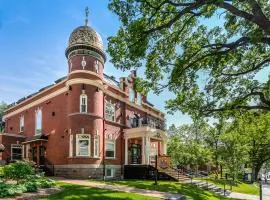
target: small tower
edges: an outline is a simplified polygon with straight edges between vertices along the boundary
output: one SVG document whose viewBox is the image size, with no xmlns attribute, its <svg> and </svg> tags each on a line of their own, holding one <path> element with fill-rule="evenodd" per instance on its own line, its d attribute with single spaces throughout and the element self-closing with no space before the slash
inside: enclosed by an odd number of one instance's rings
<svg viewBox="0 0 270 200">
<path fill-rule="evenodd" d="M 86 16 L 84 25 L 74 29 L 70 36 L 67 49 L 66 48 L 65 54 L 68 60 L 68 65 L 69 69 L 68 78 L 66 84 L 69 89 L 67 96 L 67 107 L 68 119 L 67 128 L 72 135 L 80 133 L 89 134 L 95 134 L 102 133 L 103 129 L 103 91 L 103 68 L 106 57 L 103 48 L 102 39 L 98 33 L 88 25 L 88 7 L 85 13 Z"/>
<path fill-rule="evenodd" d="M 103 74 L 103 68 L 106 58 L 105 54 L 103 50 L 103 44 L 101 36 L 92 28 L 88 24 L 88 16 L 89 12 L 87 7 L 85 10 L 85 26 L 79 26 L 78 28 L 74 29 L 70 36 L 68 46 L 65 52 L 65 54 L 68 60 L 69 73 L 78 70 L 88 70 L 96 73 L 102 76 Z"/>
</svg>

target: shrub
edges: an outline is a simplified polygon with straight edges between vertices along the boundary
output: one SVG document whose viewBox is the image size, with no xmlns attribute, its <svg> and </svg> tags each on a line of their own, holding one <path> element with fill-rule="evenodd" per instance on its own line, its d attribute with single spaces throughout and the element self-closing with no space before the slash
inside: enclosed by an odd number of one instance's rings
<svg viewBox="0 0 270 200">
<path fill-rule="evenodd" d="M 7 184 L 3 182 L 1 182 L 0 185 L 0 197 L 12 196 L 17 195 L 23 193 L 27 191 L 27 189 L 24 185 L 18 184 L 17 185 L 11 184 Z"/>
<path fill-rule="evenodd" d="M 25 178 L 30 175 L 34 174 L 34 170 L 27 162 L 21 161 L 17 161 L 17 162 L 4 166 L 3 170 L 4 174 L 4 178 L 9 179 L 16 180 L 17 182 L 17 183 L 21 180 Z"/>
<path fill-rule="evenodd" d="M 33 182 L 27 181 L 23 183 L 24 187 L 26 188 L 27 192 L 34 192 L 38 190 L 38 186 L 37 186 L 36 182 L 31 181 Z"/>
</svg>

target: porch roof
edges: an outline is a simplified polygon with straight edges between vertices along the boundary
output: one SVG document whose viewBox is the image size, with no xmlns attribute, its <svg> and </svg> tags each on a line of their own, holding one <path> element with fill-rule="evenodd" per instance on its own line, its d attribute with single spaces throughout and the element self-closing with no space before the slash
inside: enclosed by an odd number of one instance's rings
<svg viewBox="0 0 270 200">
<path fill-rule="evenodd" d="M 26 138 L 25 142 L 22 142 L 22 144 L 30 143 L 33 142 L 44 141 L 48 141 L 48 136 L 42 135 L 37 135 L 32 137 Z"/>
<path fill-rule="evenodd" d="M 167 138 L 167 133 L 165 131 L 158 129 L 147 126 L 143 126 L 141 127 L 126 129 L 124 129 L 124 138 L 128 138 L 126 139 L 132 138 L 148 136 L 148 137 L 160 140 L 166 140 Z"/>
</svg>

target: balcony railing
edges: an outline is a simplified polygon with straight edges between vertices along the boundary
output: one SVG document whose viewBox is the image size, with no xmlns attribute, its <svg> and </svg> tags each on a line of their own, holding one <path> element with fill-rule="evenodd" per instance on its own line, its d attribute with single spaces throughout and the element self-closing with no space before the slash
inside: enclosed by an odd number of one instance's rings
<svg viewBox="0 0 270 200">
<path fill-rule="evenodd" d="M 164 123 L 151 120 L 150 120 L 146 118 L 130 118 L 128 124 L 129 127 L 131 128 L 146 127 L 146 126 L 149 127 L 162 130 L 165 130 L 165 126 Z"/>
</svg>

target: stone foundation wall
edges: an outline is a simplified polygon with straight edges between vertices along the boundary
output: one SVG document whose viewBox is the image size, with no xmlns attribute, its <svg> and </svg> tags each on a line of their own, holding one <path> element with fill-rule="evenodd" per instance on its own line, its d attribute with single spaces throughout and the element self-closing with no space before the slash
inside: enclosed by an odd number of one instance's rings
<svg viewBox="0 0 270 200">
<path fill-rule="evenodd" d="M 103 179 L 103 166 L 101 165 L 96 167 L 92 165 L 89 166 L 85 165 L 79 166 L 81 165 L 76 166 L 76 165 L 58 165 L 54 167 L 54 175 L 56 176 L 68 178 L 87 179 L 89 178 L 94 179 Z M 109 179 L 120 179 L 121 177 L 121 166 L 117 165 L 109 165 L 105 167 L 114 169 L 114 177 Z"/>
</svg>

